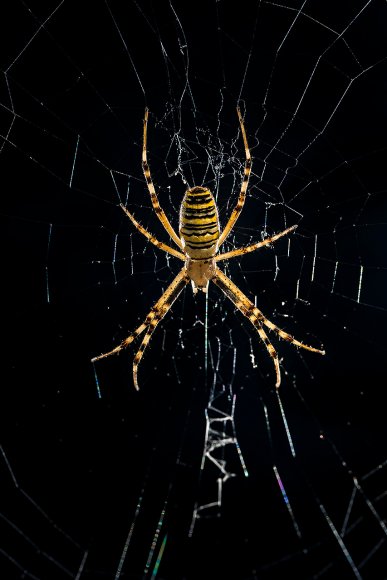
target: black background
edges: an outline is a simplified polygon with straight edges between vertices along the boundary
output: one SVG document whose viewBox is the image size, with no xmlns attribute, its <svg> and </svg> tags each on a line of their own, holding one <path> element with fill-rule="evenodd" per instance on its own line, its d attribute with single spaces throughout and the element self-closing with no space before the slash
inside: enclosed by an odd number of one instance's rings
<svg viewBox="0 0 387 580">
<path fill-rule="evenodd" d="M 386 206 L 386 44 L 384 26 L 387 10 L 384 2 L 309 2 L 262 3 L 81 2 L 64 1 L 57 9 L 55 3 L 9 3 L 1 21 L 1 125 L 2 318 L 2 560 L 3 578 L 115 578 L 128 533 L 131 537 L 120 578 L 284 578 L 353 578 L 383 578 L 387 575 L 385 526 L 387 481 L 385 440 Z M 204 295 L 194 299 L 189 287 L 155 334 L 139 371 L 140 393 L 133 389 L 131 371 L 134 349 L 95 365 L 102 395 L 99 399 L 90 358 L 113 347 L 139 324 L 180 266 L 146 243 L 117 207 L 129 188 L 128 207 L 159 239 L 168 240 L 151 209 L 141 170 L 142 121 L 145 105 L 150 109 L 148 153 L 161 204 L 177 228 L 179 205 L 186 186 L 207 184 L 217 195 L 222 225 L 236 200 L 244 158 L 235 107 L 241 103 L 253 158 L 253 173 L 245 209 L 230 240 L 230 249 L 298 223 L 290 248 L 283 239 L 273 248 L 229 263 L 229 275 L 271 319 L 303 341 L 327 349 L 326 357 L 301 352 L 273 337 L 283 363 L 280 395 L 297 456 L 291 455 L 274 385 L 272 364 L 248 323 L 213 286 L 209 296 L 209 368 L 204 369 Z M 207 400 L 213 380 L 236 393 L 235 427 L 249 475 L 245 478 L 234 448 L 224 449 L 228 468 L 237 475 L 223 484 L 222 507 L 196 522 L 192 537 L 188 537 L 195 505 L 216 500 L 218 475 L 209 465 L 201 472 Z M 278 469 L 302 537 L 297 536 L 272 468 Z M 157 572 L 154 566 L 164 539 L 165 549 Z M 363 266 L 363 286 L 358 300 L 359 267 Z M 257 369 L 251 364 L 250 346 L 253 342 Z M 348 513 L 345 534 L 339 535 Z M 360 484 L 353 498 L 354 479 Z M 275 256 L 280 270 L 275 277 Z"/>
</svg>

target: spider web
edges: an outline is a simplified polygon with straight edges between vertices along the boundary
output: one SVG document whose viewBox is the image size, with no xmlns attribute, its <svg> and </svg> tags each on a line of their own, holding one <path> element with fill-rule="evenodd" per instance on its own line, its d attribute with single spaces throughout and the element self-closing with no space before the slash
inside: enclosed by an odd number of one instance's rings
<svg viewBox="0 0 387 580">
<path fill-rule="evenodd" d="M 223 2 L 181 7 L 171 2 L 62 2 L 55 3 L 21 2 L 8 7 L 2 18 L 1 144 L 4 322 L 1 465 L 1 571 L 4 578 L 276 578 L 288 573 L 300 578 L 385 578 L 387 470 L 384 405 L 386 290 L 385 83 L 387 48 L 383 25 L 387 8 L 381 0 L 344 3 L 302 1 L 239 3 L 237 9 Z M 277 393 L 272 362 L 253 327 L 212 284 L 208 295 L 193 296 L 188 286 L 156 331 L 139 369 L 140 393 L 133 390 L 131 367 L 136 348 L 91 365 L 90 358 L 113 347 L 139 325 L 182 266 L 147 242 L 118 207 L 121 202 L 160 240 L 171 243 L 152 210 L 141 169 L 142 123 L 145 105 L 149 107 L 148 158 L 161 204 L 176 230 L 182 196 L 187 187 L 206 184 L 215 194 L 223 227 L 235 204 L 241 184 L 245 155 L 235 108 L 240 103 L 253 159 L 253 169 L 244 210 L 224 247 L 228 251 L 297 225 L 296 233 L 256 252 L 221 264 L 223 269 L 269 319 L 301 341 L 326 350 L 326 357 L 300 350 L 270 335 L 281 359 L 282 386 Z"/>
</svg>

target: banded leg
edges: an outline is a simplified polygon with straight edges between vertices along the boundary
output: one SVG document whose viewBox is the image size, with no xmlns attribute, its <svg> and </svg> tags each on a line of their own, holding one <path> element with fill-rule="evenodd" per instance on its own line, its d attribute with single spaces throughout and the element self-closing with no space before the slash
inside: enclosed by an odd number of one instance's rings
<svg viewBox="0 0 387 580">
<path fill-rule="evenodd" d="M 112 350 L 95 357 L 91 359 L 93 363 L 97 361 L 110 356 L 114 354 L 118 354 L 122 350 L 127 347 L 147 328 L 147 324 L 143 323 L 128 337 Z"/>
<path fill-rule="evenodd" d="M 295 225 L 271 237 L 266 238 L 260 242 L 247 246 L 233 250 L 232 251 L 217 255 L 215 258 L 216 262 L 232 258 L 252 252 L 264 246 L 272 243 L 296 229 L 298 225 Z"/>
<path fill-rule="evenodd" d="M 325 350 L 318 349 L 305 344 L 297 340 L 291 335 L 281 329 L 265 317 L 264 316 L 263 322 L 269 329 L 275 332 L 283 339 L 293 344 L 306 350 L 320 354 L 325 356 Z M 262 316 L 264 315 L 259 310 L 255 308 Z"/>
<path fill-rule="evenodd" d="M 153 244 L 157 247 L 174 256 L 181 260 L 185 261 L 185 255 L 164 243 L 159 241 L 142 226 L 126 208 L 122 203 L 120 206 L 125 213 L 129 218 L 137 229 Z"/>
<path fill-rule="evenodd" d="M 142 167 L 144 175 L 150 195 L 153 208 L 157 216 L 168 233 L 180 249 L 183 249 L 182 243 L 180 239 L 177 235 L 160 205 L 158 199 L 151 176 L 150 170 L 147 159 L 147 132 L 148 116 L 149 112 L 146 107 L 145 111 L 143 131 Z"/>
<path fill-rule="evenodd" d="M 218 246 L 219 248 L 223 243 L 231 231 L 243 208 L 245 201 L 248 184 L 251 171 L 251 166 L 252 164 L 250 150 L 248 144 L 242 116 L 239 107 L 236 107 L 245 148 L 246 159 L 243 180 L 238 200 L 236 205 L 232 212 L 227 224 L 219 237 Z"/>
<path fill-rule="evenodd" d="M 273 360 L 277 376 L 276 389 L 280 386 L 281 379 L 279 369 L 278 355 L 263 330 L 262 325 L 266 326 L 277 333 L 283 339 L 297 346 L 310 351 L 325 355 L 325 351 L 311 347 L 295 339 L 294 337 L 282 330 L 266 318 L 264 315 L 247 297 L 221 270 L 217 269 L 216 274 L 212 281 L 217 284 L 226 295 L 235 305 L 250 321 L 256 328 L 268 351 Z"/>
<path fill-rule="evenodd" d="M 148 330 L 145 335 L 138 351 L 134 358 L 133 365 L 133 377 L 135 389 L 139 390 L 137 376 L 138 366 L 145 350 L 157 325 L 164 317 L 181 292 L 189 281 L 185 268 L 182 269 L 169 286 L 158 301 L 156 302 L 143 323 L 127 338 L 119 345 L 110 351 L 93 358 L 92 362 L 105 358 L 113 354 L 117 354 L 123 349 L 130 345 L 132 341 L 146 329 Z"/>
</svg>

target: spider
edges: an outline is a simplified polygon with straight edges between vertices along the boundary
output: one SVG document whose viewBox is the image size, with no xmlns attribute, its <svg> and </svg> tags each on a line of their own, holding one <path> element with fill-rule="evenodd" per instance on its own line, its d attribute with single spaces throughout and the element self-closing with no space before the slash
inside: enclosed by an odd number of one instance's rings
<svg viewBox="0 0 387 580">
<path fill-rule="evenodd" d="M 93 358 L 92 362 L 108 357 L 119 352 L 130 345 L 136 337 L 145 332 L 142 342 L 133 360 L 133 379 L 135 388 L 139 390 L 137 374 L 140 361 L 156 327 L 164 317 L 187 284 L 191 282 L 194 294 L 199 290 L 206 293 L 210 281 L 214 282 L 255 327 L 273 361 L 276 374 L 276 389 L 280 386 L 281 378 L 278 354 L 266 334 L 264 326 L 277 333 L 280 337 L 296 346 L 315 353 L 325 354 L 325 350 L 320 350 L 302 343 L 267 319 L 263 314 L 217 265 L 219 262 L 249 253 L 273 243 L 296 229 L 294 225 L 277 234 L 250 245 L 219 254 L 219 249 L 231 232 L 244 206 L 252 162 L 242 115 L 238 106 L 237 112 L 245 150 L 246 159 L 242 184 L 237 202 L 224 229 L 220 230 L 217 206 L 211 191 L 205 187 L 195 186 L 186 191 L 180 209 L 179 237 L 176 233 L 159 203 L 149 168 L 147 157 L 147 139 L 148 111 L 146 107 L 143 126 L 142 167 L 154 211 L 169 235 L 179 249 L 178 250 L 158 240 L 140 224 L 124 205 L 120 204 L 121 208 L 137 229 L 155 246 L 184 262 L 183 267 L 150 311 L 141 325 L 120 344 L 110 351 Z"/>
</svg>

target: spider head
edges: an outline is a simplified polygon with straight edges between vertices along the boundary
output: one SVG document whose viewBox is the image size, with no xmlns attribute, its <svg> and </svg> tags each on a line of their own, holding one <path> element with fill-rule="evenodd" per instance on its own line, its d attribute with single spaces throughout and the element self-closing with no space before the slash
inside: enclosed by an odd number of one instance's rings
<svg viewBox="0 0 387 580">
<path fill-rule="evenodd" d="M 205 293 L 207 292 L 209 281 L 215 276 L 216 268 L 216 264 L 214 258 L 204 259 L 194 259 L 188 258 L 186 262 L 186 270 L 188 275 L 191 280 L 193 291 L 195 295 L 199 290 Z"/>
</svg>

